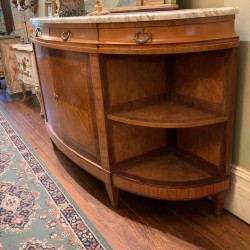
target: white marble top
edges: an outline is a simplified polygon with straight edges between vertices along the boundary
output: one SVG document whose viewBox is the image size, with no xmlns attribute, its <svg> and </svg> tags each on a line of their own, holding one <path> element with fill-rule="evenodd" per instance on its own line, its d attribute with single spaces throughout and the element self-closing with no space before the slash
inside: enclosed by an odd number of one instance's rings
<svg viewBox="0 0 250 250">
<path fill-rule="evenodd" d="M 12 47 L 14 49 L 16 49 L 20 51 L 25 51 L 32 52 L 33 50 L 32 44 L 13 44 Z"/>
<path fill-rule="evenodd" d="M 67 23 L 111 23 L 128 22 L 151 21 L 171 20 L 178 19 L 184 19 L 204 17 L 221 16 L 238 14 L 239 12 L 238 7 L 225 7 L 221 8 L 194 9 L 175 10 L 163 11 L 138 12 L 117 13 L 113 13 L 106 15 L 94 16 L 60 17 L 52 17 L 32 18 L 30 19 L 33 24 L 40 23 L 40 24 L 45 23 L 56 23 L 60 24 Z"/>
</svg>

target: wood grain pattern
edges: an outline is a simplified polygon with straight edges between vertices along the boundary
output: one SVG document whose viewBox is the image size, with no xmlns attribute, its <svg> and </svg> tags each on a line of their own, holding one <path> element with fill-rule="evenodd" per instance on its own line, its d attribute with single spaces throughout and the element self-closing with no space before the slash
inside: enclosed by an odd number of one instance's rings
<svg viewBox="0 0 250 250">
<path fill-rule="evenodd" d="M 236 49 L 232 49 L 232 50 L 228 52 L 226 59 L 225 67 L 227 72 L 231 72 L 231 75 L 225 74 L 225 80 L 228 84 L 225 92 L 225 102 L 223 108 L 223 112 L 225 113 L 229 113 L 229 122 L 226 124 L 224 138 L 224 142 L 222 154 L 224 154 L 223 162 L 222 163 L 221 167 L 221 171 L 228 175 L 230 175 L 231 166 L 232 152 L 233 137 L 234 121 L 234 111 L 236 96 L 236 84 L 237 72 L 238 54 L 238 50 Z"/>
<path fill-rule="evenodd" d="M 101 163 L 102 167 L 106 169 L 110 169 L 110 163 L 107 138 L 107 132 L 104 106 L 103 95 L 103 89 L 101 82 L 99 60 L 98 55 L 94 54 L 90 54 L 91 75 L 92 79 L 94 98 L 96 113 L 96 117 L 99 122 L 97 124 L 98 136 L 100 148 L 100 153 Z"/>
<path fill-rule="evenodd" d="M 113 185 L 117 188 L 125 190 L 129 192 L 147 197 L 158 199 L 175 200 L 181 200 L 198 199 L 210 196 L 219 193 L 223 192 L 229 189 L 230 184 L 230 180 L 222 180 L 219 182 L 213 184 L 194 187 L 184 188 L 186 189 L 175 187 L 177 188 L 173 187 L 169 188 L 142 184 L 136 181 L 132 181 L 125 178 L 121 176 L 114 174 L 112 178 L 113 180 Z M 217 209 L 215 212 L 220 213 Z"/>
<path fill-rule="evenodd" d="M 41 84 L 44 85 L 48 84 L 49 88 L 43 86 L 42 90 L 44 93 L 43 98 L 45 99 L 45 103 L 51 104 L 55 109 L 52 108 L 53 114 L 49 116 L 52 120 L 50 123 L 53 128 L 55 122 L 53 120 L 55 116 L 58 119 L 57 126 L 60 127 L 60 134 L 61 140 L 74 150 L 82 155 L 86 155 L 98 163 L 99 161 L 99 147 L 97 137 L 96 121 L 94 108 L 92 87 L 91 82 L 89 56 L 86 54 L 75 54 L 70 52 L 67 59 L 61 57 L 60 53 L 54 52 L 50 50 L 43 49 L 44 57 L 41 53 L 38 59 L 38 70 L 41 71 L 40 75 Z M 46 109 L 50 114 L 50 106 L 45 104 Z M 48 100 L 46 99 L 48 95 Z"/>
<path fill-rule="evenodd" d="M 197 52 L 213 50 L 218 50 L 227 48 L 238 47 L 239 45 L 238 37 L 234 29 L 234 16 L 222 16 L 218 17 L 212 17 L 177 20 L 147 22 L 108 24 L 44 24 L 34 23 L 34 30 L 38 27 L 43 30 L 41 37 L 35 37 L 35 34 L 32 34 L 31 41 L 42 46 L 58 49 L 84 52 L 110 54 L 168 54 L 187 52 Z M 142 46 L 138 46 L 133 39 L 134 34 L 143 28 L 145 28 L 152 33 L 153 38 L 153 42 Z M 69 42 L 63 42 L 60 37 L 61 31 L 71 30 L 72 34 Z M 192 33 L 188 32 L 192 29 Z"/>
<path fill-rule="evenodd" d="M 224 58 L 223 54 L 216 53 L 204 54 L 199 54 L 195 54 L 187 55 L 187 54 L 176 56 L 176 70 L 177 74 L 176 83 L 176 93 L 181 95 L 188 96 L 196 98 L 212 103 L 218 104 L 222 105 L 224 95 L 223 94 L 223 87 L 224 83 L 223 81 L 225 72 L 224 69 Z"/>
<path fill-rule="evenodd" d="M 143 56 L 139 57 L 127 56 L 121 57 L 106 57 L 106 66 L 107 82 L 110 105 L 117 105 L 125 102 L 129 102 L 135 100 L 146 97 L 158 95 L 166 91 L 166 76 L 165 71 L 166 65 L 164 56 L 151 56 L 147 57 Z M 126 91 L 123 89 L 126 88 Z"/>
<path fill-rule="evenodd" d="M 158 22 L 159 27 L 155 26 L 152 28 L 150 24 L 145 26 L 141 23 L 141 27 L 145 27 L 145 31 L 151 33 L 152 37 L 152 42 L 150 42 L 150 45 L 161 44 L 169 44 L 178 43 L 199 42 L 205 40 L 217 40 L 227 38 L 232 38 L 236 36 L 236 35 L 233 31 L 232 27 L 235 23 L 232 21 L 222 21 L 224 22 L 204 23 L 197 23 L 192 25 L 192 34 L 190 34 L 190 27 L 187 25 L 161 25 L 162 22 Z M 115 29 L 106 28 L 101 28 L 99 34 L 99 40 L 100 44 L 114 44 L 135 45 L 135 42 L 133 38 L 134 34 L 142 30 L 140 27 L 135 27 L 133 23 L 128 27 L 124 28 L 120 26 Z M 210 39 L 204 39 L 204 37 L 209 38 Z"/>
<path fill-rule="evenodd" d="M 223 209 L 226 197 L 226 192 L 222 192 L 218 194 L 212 196 L 213 205 L 215 214 L 220 215 L 222 213 L 222 209 Z"/>
<path fill-rule="evenodd" d="M 44 104 L 45 108 L 46 118 L 47 121 L 50 125 L 59 138 L 61 138 L 61 131 L 60 127 L 58 114 L 57 109 L 57 103 L 54 97 L 55 89 L 53 84 L 54 83 L 50 80 L 53 79 L 53 73 L 51 69 L 50 64 L 47 60 L 43 59 L 43 52 L 39 46 L 35 45 L 36 57 L 38 67 L 39 77 L 41 83 L 41 87 Z"/>
<path fill-rule="evenodd" d="M 81 155 L 75 151 L 63 142 L 62 141 L 54 132 L 52 128 L 51 128 L 49 124 L 46 124 L 46 128 L 49 135 L 58 149 L 59 149 L 68 157 L 79 166 L 93 175 L 97 178 L 101 180 L 106 183 L 110 183 L 110 173 L 104 169 L 99 165 L 87 158 Z"/>
<path fill-rule="evenodd" d="M 164 152 L 151 157 L 145 157 L 145 159 L 139 160 L 125 167 L 115 171 L 116 174 L 123 174 L 126 178 L 136 179 L 141 182 L 147 183 L 151 183 L 157 185 L 182 186 L 187 185 L 183 183 L 189 183 L 189 185 L 197 185 L 197 181 L 198 181 L 210 178 L 216 172 L 209 169 L 203 169 L 198 166 L 192 162 L 185 159 L 180 156 L 174 154 L 169 152 Z"/>
<path fill-rule="evenodd" d="M 112 113 L 107 115 L 108 119 L 124 123 L 129 124 L 148 127 L 167 128 L 180 128 L 195 127 L 214 124 L 217 123 L 226 122 L 228 119 L 228 117 L 223 115 L 215 114 L 199 109 L 187 105 L 183 105 L 176 102 L 169 101 L 143 108 L 138 109 L 128 112 Z"/>
<path fill-rule="evenodd" d="M 63 26 L 54 28 L 55 27 L 50 27 L 49 32 L 49 39 L 55 41 L 61 42 L 62 40 L 61 35 L 63 32 L 68 31 L 70 34 L 69 40 L 66 42 L 71 43 L 91 44 L 97 43 L 98 37 L 97 29 L 96 29 L 94 24 L 93 26 L 95 27 L 91 28 L 85 28 L 87 27 L 78 28 L 69 28 L 64 25 Z"/>
<path fill-rule="evenodd" d="M 113 164 L 147 153 L 166 146 L 166 131 L 162 129 L 150 128 L 143 128 L 135 126 L 129 126 L 124 124 L 116 123 L 112 123 L 111 128 L 112 133 L 111 142 L 113 154 Z"/>
<path fill-rule="evenodd" d="M 78 152 L 82 154 L 86 152 L 96 157 L 99 149 L 96 141 L 96 123 L 93 109 L 93 105 L 91 102 L 92 93 L 90 76 L 88 72 L 90 68 L 88 58 L 82 55 L 81 61 L 77 66 L 70 66 L 66 60 L 63 64 L 57 62 L 50 65 L 53 71 L 53 76 L 55 88 L 55 92 L 58 96 L 58 114 L 60 118 L 60 126 L 63 141 Z"/>
<path fill-rule="evenodd" d="M 200 127 L 196 128 L 178 129 L 176 133 L 177 135 L 176 146 L 205 160 L 213 164 L 219 168 L 223 159 L 222 151 L 223 139 L 223 134 L 224 130 L 223 125 L 217 124 L 218 125 Z"/>
</svg>

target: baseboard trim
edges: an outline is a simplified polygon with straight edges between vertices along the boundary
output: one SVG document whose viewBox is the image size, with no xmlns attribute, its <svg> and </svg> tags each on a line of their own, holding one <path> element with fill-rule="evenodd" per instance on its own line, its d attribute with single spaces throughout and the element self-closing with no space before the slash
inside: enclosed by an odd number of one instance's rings
<svg viewBox="0 0 250 250">
<path fill-rule="evenodd" d="M 247 170 L 239 166 L 233 165 L 232 168 L 232 179 L 230 191 L 228 193 L 224 208 L 247 223 L 250 224 L 250 171 Z"/>
</svg>

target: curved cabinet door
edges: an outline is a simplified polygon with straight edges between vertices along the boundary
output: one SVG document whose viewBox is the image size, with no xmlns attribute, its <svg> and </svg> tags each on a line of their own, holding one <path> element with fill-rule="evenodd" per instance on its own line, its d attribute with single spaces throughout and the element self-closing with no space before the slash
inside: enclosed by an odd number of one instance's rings
<svg viewBox="0 0 250 250">
<path fill-rule="evenodd" d="M 46 116 L 49 124 L 56 134 L 61 138 L 62 142 L 81 155 L 99 163 L 99 151 L 97 129 L 93 97 L 92 80 L 91 82 L 89 55 L 84 53 L 74 52 L 70 52 L 45 48 L 36 45 L 37 60 L 43 96 L 45 104 Z"/>
<path fill-rule="evenodd" d="M 57 102 L 54 95 L 55 91 L 53 81 L 50 79 L 53 79 L 53 69 L 50 62 L 48 57 L 46 57 L 42 47 L 38 46 L 35 46 L 36 50 L 37 60 L 37 62 L 41 84 L 43 86 L 41 86 L 46 114 L 46 119 L 48 123 L 56 135 L 60 138 L 61 138 L 61 134 L 59 121 L 57 109 Z"/>
</svg>

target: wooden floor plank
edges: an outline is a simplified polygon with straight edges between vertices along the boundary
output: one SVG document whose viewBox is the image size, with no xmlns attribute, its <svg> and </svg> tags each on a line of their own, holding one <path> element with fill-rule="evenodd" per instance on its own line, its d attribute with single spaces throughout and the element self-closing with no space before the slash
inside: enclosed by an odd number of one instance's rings
<svg viewBox="0 0 250 250">
<path fill-rule="evenodd" d="M 133 195 L 128 194 L 130 193 L 125 193 L 122 197 L 123 202 L 126 202 L 127 206 L 132 207 L 134 212 L 139 216 L 143 218 L 150 227 L 157 228 L 161 231 L 175 236 L 181 239 L 206 249 L 210 247 L 215 250 L 220 249 L 218 245 L 205 237 L 199 231 L 194 229 L 190 227 L 189 223 L 180 223 L 180 221 L 175 214 L 170 211 L 167 207 L 168 201 L 162 201 L 156 200 L 152 206 L 152 199 L 146 199 L 139 196 Z"/>
<path fill-rule="evenodd" d="M 84 189 L 80 186 L 76 182 L 78 175 L 69 175 L 67 171 L 65 171 L 65 163 L 63 167 L 57 155 L 58 153 L 53 150 L 51 143 L 49 148 L 44 142 L 44 141 L 40 135 L 36 133 L 30 124 L 25 121 L 25 116 L 23 112 L 20 113 L 15 102 L 14 101 L 9 107 L 9 102 L 5 107 L 1 106 L 1 109 L 8 115 L 11 120 L 11 122 L 19 131 L 22 135 L 39 157 L 45 164 L 49 168 L 52 173 L 63 186 L 69 193 L 74 200 L 74 197 L 77 202 L 78 200 L 77 205 L 84 211 L 87 216 L 93 223 L 105 238 L 110 244 L 115 246 L 120 249 L 128 249 L 126 245 L 121 242 L 118 238 L 114 237 L 114 233 L 110 230 L 108 225 L 105 222 L 101 223 L 101 219 L 93 215 L 91 207 L 85 198 Z M 78 179 L 82 180 L 81 178 Z M 81 197 L 81 199 L 78 198 Z"/>
<path fill-rule="evenodd" d="M 220 249 L 249 249 L 249 236 L 247 238 L 242 237 L 238 238 L 241 232 L 236 232 L 239 224 L 246 224 L 239 220 L 235 221 L 234 229 L 230 228 L 226 222 L 221 223 L 222 218 L 227 214 L 229 217 L 229 213 L 225 211 L 223 213 L 220 217 L 213 216 L 212 211 L 208 208 L 211 207 L 211 201 L 207 200 L 203 200 L 203 204 L 199 201 L 196 201 L 185 203 L 183 201 L 182 206 L 177 206 L 173 203 L 168 203 L 167 208 L 173 213 L 174 213 L 179 220 L 186 224 L 188 223 L 192 229 L 198 231 L 205 237 L 212 242 L 216 242 Z M 250 228 L 247 228 L 248 236 L 250 232 Z"/>
<path fill-rule="evenodd" d="M 173 202 L 153 200 L 127 193 L 122 191 L 120 197 L 118 209 L 114 210 L 110 205 L 107 192 L 103 183 L 87 173 L 72 162 L 60 152 L 53 149 L 50 139 L 46 131 L 43 119 L 39 116 L 40 111 L 36 97 L 32 96 L 27 102 L 23 102 L 21 98 L 10 98 L 4 91 L 0 91 L 0 109 L 4 111 L 11 120 L 12 124 L 18 129 L 28 143 L 50 170 L 52 173 L 93 223 L 97 229 L 111 245 L 115 249 L 139 249 L 209 249 L 250 249 L 250 227 L 246 224 L 229 213 L 225 211 L 221 217 L 215 217 L 212 212 L 211 207 L 211 203 L 208 199 L 188 202 Z"/>
</svg>

